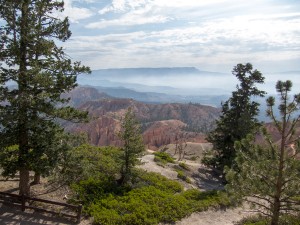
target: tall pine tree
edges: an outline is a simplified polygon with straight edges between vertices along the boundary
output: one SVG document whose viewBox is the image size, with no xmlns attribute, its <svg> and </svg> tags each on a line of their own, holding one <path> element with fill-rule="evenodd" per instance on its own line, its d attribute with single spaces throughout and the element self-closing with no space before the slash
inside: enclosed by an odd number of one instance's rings
<svg viewBox="0 0 300 225">
<path fill-rule="evenodd" d="M 280 114 L 280 118 L 276 118 L 274 114 L 275 98 L 270 96 L 267 100 L 268 109 L 266 114 L 272 119 L 273 125 L 272 133 L 268 133 L 266 127 L 262 128 L 261 137 L 263 137 L 258 146 L 255 136 L 251 135 L 236 144 L 237 155 L 236 162 L 240 171 L 229 170 L 226 176 L 228 181 L 227 190 L 235 196 L 243 198 L 252 203 L 260 213 L 268 217 L 271 225 L 276 225 L 280 224 L 279 219 L 282 214 L 296 215 L 299 211 L 300 203 L 299 199 L 300 193 L 300 163 L 299 159 L 300 153 L 300 139 L 299 135 L 300 121 L 300 93 L 292 97 L 289 95 L 292 85 L 291 81 L 282 82 L 278 80 L 276 88 L 280 98 L 280 103 L 278 107 Z"/>
<path fill-rule="evenodd" d="M 46 132 L 55 140 L 53 133 L 56 128 L 55 119 L 60 118 L 75 121 L 81 121 L 86 115 L 70 107 L 56 107 L 64 104 L 67 100 L 61 98 L 61 94 L 71 90 L 76 86 L 76 78 L 79 73 L 89 72 L 89 68 L 81 66 L 80 62 L 76 62 L 72 63 L 61 47 L 56 44 L 66 41 L 71 35 L 69 28 L 68 18 L 62 19 L 54 16 L 62 12 L 64 5 L 63 1 L 51 0 L 25 0 L 21 1 L 9 0 L 0 0 L 0 15 L 2 20 L 0 30 L 0 44 L 1 48 L 0 57 L 0 81 L 1 85 L 0 90 L 0 128 L 1 134 L 0 151 L 4 152 L 12 146 L 17 145 L 18 152 L 16 162 L 15 170 L 18 170 L 20 174 L 20 185 L 19 183 L 20 194 L 30 195 L 29 175 L 29 171 L 35 169 L 37 173 L 45 170 L 36 165 L 41 160 L 37 160 L 32 156 L 40 157 L 43 150 L 46 155 L 47 150 L 36 144 L 39 138 L 46 137 L 38 132 Z M 6 85 L 11 81 L 17 86 L 11 89 Z M 46 147 L 46 141 L 41 139 L 41 143 L 43 141 Z M 51 152 L 55 155 L 55 150 Z"/>
<path fill-rule="evenodd" d="M 140 163 L 139 157 L 145 149 L 145 145 L 143 143 L 143 138 L 142 138 L 140 125 L 135 116 L 131 108 L 129 108 L 125 115 L 121 125 L 121 131 L 119 132 L 119 136 L 123 142 L 123 148 L 122 146 L 123 153 L 121 159 L 121 172 L 120 170 L 121 177 L 118 182 L 122 185 L 126 184 L 132 179 L 133 175 L 133 169 L 136 165 Z"/>
<path fill-rule="evenodd" d="M 209 165 L 213 166 L 221 171 L 227 166 L 232 167 L 236 153 L 234 146 L 235 141 L 239 141 L 246 137 L 250 133 L 254 132 L 258 128 L 260 124 L 256 118 L 259 111 L 259 104 L 251 99 L 258 96 L 263 97 L 266 92 L 259 90 L 256 86 L 256 84 L 260 84 L 264 82 L 264 78 L 259 70 L 253 70 L 253 66 L 249 63 L 243 65 L 242 63 L 235 66 L 232 73 L 236 76 L 240 83 L 237 87 L 236 91 L 232 92 L 232 96 L 222 106 L 222 114 L 216 125 L 216 129 L 209 133 L 207 140 L 213 144 L 213 158 L 207 161 Z"/>
</svg>

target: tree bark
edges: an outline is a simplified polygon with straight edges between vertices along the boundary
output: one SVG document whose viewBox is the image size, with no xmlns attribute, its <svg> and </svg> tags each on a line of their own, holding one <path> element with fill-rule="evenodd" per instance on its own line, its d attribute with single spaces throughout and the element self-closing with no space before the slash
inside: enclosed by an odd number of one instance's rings
<svg viewBox="0 0 300 225">
<path fill-rule="evenodd" d="M 35 172 L 34 177 L 34 179 L 32 183 L 30 184 L 34 185 L 42 183 L 41 182 L 41 174 L 37 172 Z"/>
<path fill-rule="evenodd" d="M 30 189 L 29 178 L 30 180 L 29 175 L 29 170 L 28 170 L 25 168 L 21 168 L 20 170 L 20 174 L 19 191 L 19 195 L 23 195 L 30 196 Z"/>
<path fill-rule="evenodd" d="M 279 224 L 279 220 L 280 206 L 280 202 L 278 198 L 275 198 L 272 215 L 271 224 L 272 225 L 277 225 Z"/>
<path fill-rule="evenodd" d="M 29 151 L 28 124 L 28 109 L 26 92 L 27 84 L 27 69 L 26 62 L 27 46 L 26 42 L 27 30 L 28 29 L 27 24 L 27 17 L 29 2 L 28 0 L 23 2 L 22 6 L 20 43 L 20 62 L 18 79 L 19 99 L 19 116 L 18 120 L 19 132 L 19 153 L 20 175 L 19 190 L 19 194 L 29 196 L 30 194 L 30 186 L 29 171 L 26 157 Z"/>
</svg>

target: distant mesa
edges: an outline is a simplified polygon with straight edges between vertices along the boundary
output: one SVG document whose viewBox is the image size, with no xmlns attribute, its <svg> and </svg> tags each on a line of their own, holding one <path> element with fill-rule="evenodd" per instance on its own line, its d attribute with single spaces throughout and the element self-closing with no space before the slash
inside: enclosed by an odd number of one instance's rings
<svg viewBox="0 0 300 225">
<path fill-rule="evenodd" d="M 184 74 L 196 74 L 201 73 L 201 71 L 194 67 L 162 67 L 160 68 L 116 68 L 108 69 L 94 70 L 91 74 L 98 75 L 114 76 L 125 75 L 132 75 L 130 76 L 139 75 L 170 75 L 179 74 L 177 75 Z"/>
</svg>

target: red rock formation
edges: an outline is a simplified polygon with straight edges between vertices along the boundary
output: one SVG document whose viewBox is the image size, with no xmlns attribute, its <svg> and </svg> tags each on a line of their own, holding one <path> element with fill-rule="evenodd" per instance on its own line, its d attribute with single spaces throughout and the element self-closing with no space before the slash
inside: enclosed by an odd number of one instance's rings
<svg viewBox="0 0 300 225">
<path fill-rule="evenodd" d="M 87 134 L 91 144 L 100 146 L 107 145 L 111 145 L 120 146 L 121 143 L 117 136 L 117 134 L 120 128 L 121 121 L 128 107 L 131 107 L 135 113 L 137 118 L 141 121 L 143 130 L 144 143 L 151 149 L 155 150 L 160 146 L 180 141 L 199 142 L 205 142 L 205 135 L 201 132 L 193 132 L 196 127 L 199 131 L 207 129 L 215 120 L 218 116 L 219 110 L 213 107 L 196 104 L 181 104 L 177 103 L 167 104 L 148 104 L 135 101 L 131 99 L 102 99 L 95 101 L 89 101 L 82 104 L 79 108 L 82 110 L 88 111 L 91 118 L 90 122 L 86 124 L 67 125 L 67 130 L 74 132 L 83 132 Z"/>
</svg>

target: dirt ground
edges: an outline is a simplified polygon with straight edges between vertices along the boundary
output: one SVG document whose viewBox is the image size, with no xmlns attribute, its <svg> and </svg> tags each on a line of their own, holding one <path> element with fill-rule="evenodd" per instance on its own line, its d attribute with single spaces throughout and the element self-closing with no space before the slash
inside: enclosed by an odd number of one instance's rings
<svg viewBox="0 0 300 225">
<path fill-rule="evenodd" d="M 39 213 L 35 213 L 29 210 L 27 210 L 23 212 L 19 209 L 15 207 L 9 207 L 4 205 L 0 203 L 0 224 L 7 225 L 32 225 L 45 224 L 60 225 L 64 225 L 75 224 L 75 222 L 73 222 L 64 218 L 54 217 L 56 216 L 47 215 Z M 82 224 L 82 225 L 88 223 L 79 223 Z"/>
<path fill-rule="evenodd" d="M 252 213 L 246 209 L 241 208 L 237 208 L 235 209 L 220 210 L 216 211 L 212 210 L 204 211 L 199 213 L 195 213 L 188 217 L 176 223 L 176 225 L 234 225 L 234 223 L 242 219 L 243 217 L 248 216 Z"/>
<path fill-rule="evenodd" d="M 0 199 L 0 225 L 33 225 L 44 224 L 63 225 L 76 224 L 75 220 L 70 218 L 63 217 L 59 217 L 51 214 L 39 213 L 29 209 L 27 209 L 23 213 L 19 207 L 4 204 Z M 51 189 L 47 184 L 46 180 L 42 178 L 41 184 L 32 186 L 31 188 L 31 192 L 34 197 L 66 203 L 66 201 L 62 198 L 69 193 L 69 190 L 65 188 L 62 188 L 55 191 L 51 191 Z M 17 186 L 19 181 L 17 177 L 14 179 L 10 179 L 6 180 L 0 177 L 0 191 L 9 193 L 18 194 L 18 190 Z M 91 221 L 83 219 L 79 225 L 84 225 L 91 224 Z M 46 210 L 49 210 L 51 206 L 43 205 Z"/>
<path fill-rule="evenodd" d="M 177 178 L 177 173 L 175 170 L 178 165 L 170 164 L 164 167 L 159 166 L 153 161 L 154 156 L 150 150 L 142 159 L 143 164 L 140 167 L 148 171 L 158 172 L 171 179 L 179 181 L 184 185 L 185 189 L 194 188 L 198 188 L 202 190 L 220 189 L 224 188 L 220 180 L 214 173 L 201 164 L 198 160 L 194 161 L 183 159 L 183 162 L 191 169 L 185 172 L 192 182 L 189 184 Z M 17 208 L 6 206 L 0 203 L 0 225 L 33 225 L 44 224 L 63 225 L 76 224 L 75 222 L 64 218 L 34 212 L 28 209 L 24 212 Z M 195 213 L 188 217 L 176 223 L 176 225 L 233 225 L 235 221 L 237 221 L 250 214 L 250 212 L 242 208 L 235 208 L 237 209 L 217 210 L 219 211 L 212 210 L 204 211 L 206 212 Z M 45 194 L 47 187 L 45 185 L 45 181 L 42 180 L 42 184 L 33 186 L 32 189 L 35 194 L 40 198 L 49 199 L 64 202 L 63 196 L 68 193 L 68 189 L 63 189 L 57 192 L 49 193 Z M 0 178 L 0 191 L 6 191 L 12 193 L 17 193 L 18 179 L 6 181 Z M 80 225 L 85 225 L 92 224 L 91 220 L 82 220 Z M 178 156 L 174 155 L 175 159 Z"/>
</svg>

